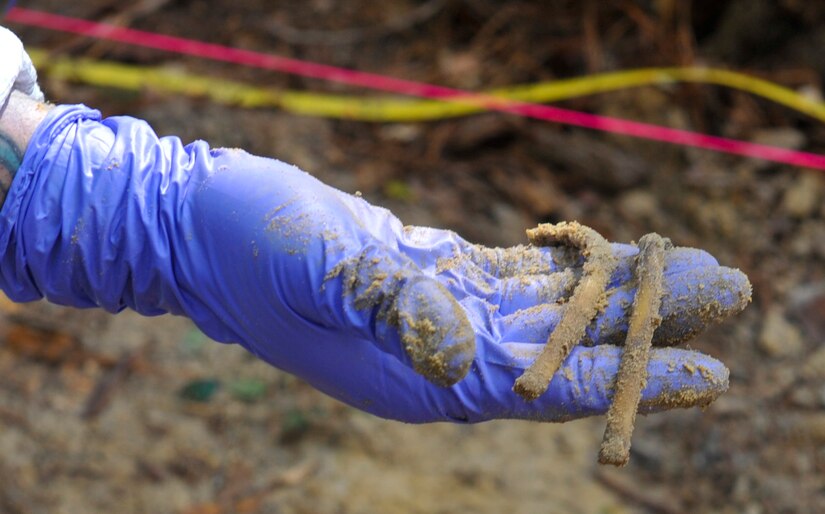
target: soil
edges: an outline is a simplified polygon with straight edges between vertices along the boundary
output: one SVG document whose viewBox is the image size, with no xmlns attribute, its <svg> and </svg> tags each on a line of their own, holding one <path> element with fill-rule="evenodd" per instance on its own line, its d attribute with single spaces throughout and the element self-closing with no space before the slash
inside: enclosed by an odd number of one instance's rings
<svg viewBox="0 0 825 514">
<path fill-rule="evenodd" d="M 279 158 L 295 164 L 328 183 L 392 210 L 407 224 L 452 228 L 474 243 L 505 247 L 525 243 L 524 228 L 576 219 L 614 241 L 631 241 L 650 231 L 668 235 L 676 245 L 708 249 L 723 265 L 741 268 L 754 284 L 754 304 L 733 320 L 700 334 L 690 345 L 721 360 L 730 368 L 730 390 L 705 410 L 688 409 L 637 418 L 630 464 L 620 470 L 597 467 L 592 450 L 603 434 L 602 418 L 549 426 L 523 422 L 412 426 L 376 419 L 343 406 L 232 347 L 208 342 L 183 318 L 144 319 L 127 312 L 115 316 L 43 305 L 3 305 L 6 326 L 36 327 L 0 349 L 0 511 L 9 513 L 116 512 L 131 513 L 498 512 L 767 514 L 825 512 L 825 202 L 825 176 L 818 172 L 492 114 L 421 124 L 374 124 L 300 117 L 269 110 L 248 110 L 147 91 L 135 94 L 63 83 L 42 76 L 41 85 L 53 102 L 85 102 L 109 115 L 131 114 L 148 120 L 159 132 Z M 412 0 L 386 0 L 378 10 L 367 0 L 282 2 L 160 1 L 124 4 L 107 0 L 77 2 L 30 0 L 24 6 L 94 19 L 111 19 L 135 27 L 446 85 L 482 89 L 638 67 L 705 64 L 749 72 L 821 99 L 824 73 L 825 7 L 822 2 L 771 0 L 621 2 L 446 0 L 429 16 L 387 31 L 368 31 L 354 44 L 350 33 L 332 45 L 301 44 L 278 35 L 274 27 L 321 30 L 330 38 L 352 28 L 382 27 L 416 8 Z M 710 86 L 672 84 L 559 102 L 561 106 L 825 154 L 825 126 L 815 120 L 747 94 Z M 339 86 L 13 26 L 27 43 L 77 55 L 176 68 L 268 86 L 342 92 Z M 195 380 L 221 384 L 205 403 L 178 395 Z M 251 384 L 263 387 L 263 394 L 240 395 Z M 684 400 L 685 391 L 672 394 L 674 404 Z"/>
<path fill-rule="evenodd" d="M 667 242 L 659 234 L 652 233 L 642 237 L 638 244 L 639 250 L 634 275 L 638 289 L 633 303 L 627 336 L 624 345 L 613 398 L 607 416 L 607 423 L 599 455 L 599 463 L 620 466 L 626 465 L 630 456 L 631 438 L 642 391 L 647 377 L 647 368 L 654 332 L 661 322 L 660 310 L 661 300 L 664 294 L 663 278 L 665 254 Z"/>
<path fill-rule="evenodd" d="M 566 304 L 561 319 L 551 334 L 541 354 L 515 382 L 513 390 L 527 400 L 534 400 L 545 392 L 553 376 L 574 347 L 582 341 L 586 328 L 604 306 L 607 284 L 617 264 L 611 246 L 602 236 L 592 229 L 575 222 L 562 222 L 555 225 L 543 224 L 526 232 L 531 243 L 537 246 L 556 246 L 576 248 L 585 259 L 582 268 L 582 275 L 572 294 Z"/>
</svg>

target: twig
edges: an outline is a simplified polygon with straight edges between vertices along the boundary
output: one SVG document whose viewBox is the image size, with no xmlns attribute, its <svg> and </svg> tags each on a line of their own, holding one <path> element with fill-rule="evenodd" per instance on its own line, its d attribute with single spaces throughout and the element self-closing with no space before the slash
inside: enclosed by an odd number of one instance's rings
<svg viewBox="0 0 825 514">
<path fill-rule="evenodd" d="M 516 17 L 526 15 L 525 10 L 529 13 L 533 11 L 531 7 L 520 2 L 513 4 L 506 4 L 493 14 L 481 27 L 476 33 L 471 41 L 469 46 L 477 52 L 490 43 L 489 39 L 508 24 Z"/>
<path fill-rule="evenodd" d="M 643 36 L 647 43 L 653 42 L 658 40 L 661 31 L 659 26 L 644 10 L 631 0 L 625 0 L 618 6 L 628 18 L 633 21 L 639 31 Z"/>
<path fill-rule="evenodd" d="M 11 514 L 23 514 L 33 512 L 31 502 L 26 490 L 22 488 L 18 476 L 14 469 L 8 467 L 0 462 L 0 474 L 3 478 L 2 484 L 0 484 L 0 512 Z"/>
<path fill-rule="evenodd" d="M 303 482 L 319 469 L 319 462 L 313 459 L 309 459 L 293 466 L 280 473 L 276 476 L 256 486 L 252 485 L 242 488 L 232 485 L 219 493 L 215 503 L 223 509 L 219 512 L 236 512 L 240 510 L 238 506 L 244 504 L 255 504 L 263 501 L 265 497 L 277 489 L 293 487 Z"/>
<path fill-rule="evenodd" d="M 603 57 L 602 44 L 599 28 L 599 21 L 598 17 L 599 7 L 594 0 L 588 0 L 585 4 L 582 22 L 583 28 L 585 53 L 588 70 L 591 74 L 602 70 L 604 61 Z"/>
<path fill-rule="evenodd" d="M 10 410 L 0 406 L 0 422 L 6 425 L 12 425 L 28 432 L 31 428 L 31 425 L 26 417 L 11 410 Z"/>
<path fill-rule="evenodd" d="M 114 367 L 107 373 L 103 375 L 98 383 L 88 397 L 81 414 L 82 418 L 88 420 L 96 417 L 109 405 L 114 391 L 135 369 L 144 355 L 146 350 L 150 343 L 147 343 L 136 350 L 124 353 L 118 360 Z"/>
<path fill-rule="evenodd" d="M 129 26 L 135 21 L 152 14 L 170 2 L 170 0 L 140 0 L 133 3 L 128 4 L 119 11 L 101 18 L 100 22 L 121 26 Z M 53 49 L 51 53 L 58 54 L 62 54 L 70 52 L 78 48 L 88 38 L 84 36 L 76 36 Z M 104 54 L 107 49 L 114 45 L 108 41 L 96 41 L 85 53 L 86 56 L 92 58 L 98 58 Z M 114 7 L 120 2 L 112 2 Z"/>
<path fill-rule="evenodd" d="M 431 0 L 407 12 L 405 15 L 394 18 L 379 26 L 354 28 L 341 30 L 324 30 L 298 29 L 273 20 L 269 22 L 267 28 L 269 33 L 275 37 L 293 45 L 317 45 L 321 46 L 350 45 L 370 39 L 376 39 L 395 32 L 405 31 L 434 17 L 442 8 L 446 4 L 446 0 Z"/>
<path fill-rule="evenodd" d="M 596 480 L 609 489 L 615 492 L 621 496 L 634 503 L 642 506 L 657 513 L 666 514 L 684 514 L 685 510 L 677 500 L 660 498 L 652 493 L 638 488 L 635 483 L 629 479 L 620 477 L 621 476 L 598 469 L 594 472 Z"/>
</svg>

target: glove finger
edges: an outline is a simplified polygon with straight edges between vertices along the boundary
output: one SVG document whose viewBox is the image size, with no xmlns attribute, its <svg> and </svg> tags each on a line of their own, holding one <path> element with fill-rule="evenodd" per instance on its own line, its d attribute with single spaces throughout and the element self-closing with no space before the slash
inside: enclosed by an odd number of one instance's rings
<svg viewBox="0 0 825 514">
<path fill-rule="evenodd" d="M 583 261 L 578 253 L 564 248 L 517 246 L 509 248 L 491 248 L 469 244 L 454 232 L 426 227 L 405 227 L 399 230 L 399 249 L 417 263 L 425 272 L 436 275 L 458 299 L 471 295 L 498 306 L 499 313 L 506 316 L 545 303 L 553 303 L 572 294 L 571 276 L 577 277 Z M 718 267 L 718 262 L 709 253 L 698 249 L 680 247 L 667 251 L 664 275 L 670 276 L 694 269 Z M 609 282 L 609 289 L 632 281 L 638 247 L 632 245 L 613 243 L 611 247 L 619 262 Z M 722 312 L 719 319 L 728 315 Z"/>
<path fill-rule="evenodd" d="M 580 278 L 580 269 L 567 269 L 566 270 L 546 275 L 528 275 L 503 279 L 499 281 L 499 289 L 493 294 L 485 298 L 488 302 L 498 306 L 498 311 L 501 315 L 508 316 L 521 310 L 530 309 L 545 304 L 555 304 L 560 300 L 567 298 L 571 295 Z"/>
<path fill-rule="evenodd" d="M 680 273 L 665 275 L 665 291 L 660 309 L 663 321 L 654 334 L 653 343 L 660 346 L 675 345 L 691 339 L 708 327 L 742 311 L 751 300 L 751 286 L 746 276 L 740 270 L 721 266 L 689 269 Z M 628 320 L 636 289 L 635 284 L 628 283 L 609 292 L 607 307 L 588 328 L 584 340 L 584 344 L 622 344 L 626 336 Z"/>
<path fill-rule="evenodd" d="M 667 251 L 664 269 L 664 275 L 674 275 L 695 269 L 712 268 L 718 267 L 719 263 L 712 255 L 705 251 L 700 249 L 685 247 L 676 247 Z"/>
<path fill-rule="evenodd" d="M 440 277 L 448 281 L 452 290 L 456 285 L 463 295 L 474 295 L 497 307 L 500 314 L 507 315 L 545 303 L 551 303 L 570 295 L 580 275 L 581 259 L 575 251 L 563 248 L 541 248 L 522 245 L 508 248 L 489 248 L 479 245 L 472 245 L 465 242 L 450 259 L 440 259 L 436 271 Z M 616 245 L 622 254 L 628 253 L 630 247 L 626 245 Z"/>
<path fill-rule="evenodd" d="M 425 275 L 405 257 L 382 245 L 368 245 L 355 257 L 344 260 L 328 273 L 325 279 L 323 295 L 327 303 L 325 312 L 333 313 L 340 328 L 374 341 L 381 349 L 405 362 L 432 382 L 439 385 L 451 385 L 465 376 L 475 354 L 475 335 L 466 314 L 453 295 L 435 279 Z"/>
<path fill-rule="evenodd" d="M 500 314 L 507 315 L 545 303 L 554 303 L 571 295 L 580 276 L 580 267 L 569 268 L 546 275 L 525 275 L 502 279 L 498 283 L 499 291 L 484 298 L 489 302 L 498 305 Z M 664 272 L 665 276 L 673 276 L 692 269 L 711 267 L 718 267 L 717 261 L 707 252 L 691 248 L 677 248 L 667 252 Z M 632 270 L 635 266 L 636 248 L 628 245 L 613 244 L 614 254 L 619 256 L 619 264 L 611 279 L 609 289 L 614 288 L 632 281 Z"/>
<path fill-rule="evenodd" d="M 573 248 L 565 247 L 538 247 L 527 245 L 521 245 L 505 248 L 490 248 L 479 245 L 467 245 L 463 250 L 467 257 L 481 269 L 499 279 L 523 277 L 525 275 L 536 275 L 551 274 L 567 268 L 580 268 L 584 261 L 579 251 Z M 619 259 L 619 269 L 625 271 L 616 271 L 614 280 L 618 282 L 626 275 L 632 277 L 633 258 L 638 252 L 638 248 L 632 245 L 612 243 L 611 247 L 615 256 Z"/>
<path fill-rule="evenodd" d="M 525 245 L 521 245 L 505 248 L 490 248 L 479 245 L 469 245 L 462 250 L 466 257 L 482 270 L 497 278 L 502 279 L 530 275 L 552 274 L 562 268 L 573 266 L 580 260 L 575 252 L 567 248 L 557 247 L 550 247 L 542 248 Z"/>
<path fill-rule="evenodd" d="M 400 250 L 410 257 L 424 269 L 441 273 L 448 269 L 467 270 L 474 280 L 478 275 L 485 274 L 485 284 L 491 282 L 486 276 L 502 279 L 515 278 L 522 280 L 525 275 L 547 275 L 566 268 L 579 268 L 584 262 L 577 251 L 562 247 L 537 247 L 522 245 L 506 248 L 493 248 L 471 244 L 452 231 L 427 227 L 411 226 L 402 227 L 400 222 L 394 219 L 394 223 L 385 223 L 381 226 L 390 227 L 398 240 Z M 719 266 L 717 260 L 703 250 L 677 246 L 667 252 L 664 274 L 675 274 L 695 268 Z M 611 288 L 632 280 L 638 248 L 634 245 L 611 243 L 611 248 L 619 262 L 608 284 Z M 358 206 L 365 201 L 350 198 L 349 202 Z"/>
<path fill-rule="evenodd" d="M 398 239 L 399 249 L 426 270 L 441 273 L 453 270 L 457 272 L 468 271 L 469 278 L 476 281 L 480 276 L 487 284 L 493 279 L 521 277 L 527 274 L 540 275 L 554 273 L 561 267 L 580 265 L 580 260 L 576 252 L 565 248 L 541 248 L 523 245 L 506 248 L 492 248 L 481 245 L 471 244 L 452 231 L 418 226 L 406 226 L 401 229 L 399 224 L 394 230 Z"/>
<path fill-rule="evenodd" d="M 393 224 L 384 223 L 383 226 L 391 227 L 398 240 L 400 250 L 418 263 L 425 269 L 431 266 L 436 266 L 441 269 L 448 268 L 462 268 L 469 264 L 484 273 L 496 278 L 508 278 L 521 277 L 527 274 L 540 275 L 553 273 L 563 268 L 580 267 L 583 261 L 576 250 L 563 247 L 536 247 L 529 245 L 519 245 L 505 248 L 484 246 L 470 243 L 453 231 L 419 226 L 401 226 L 400 221 L 394 220 Z M 639 250 L 633 245 L 614 243 L 611 245 L 617 258 L 628 260 L 629 265 L 625 266 L 632 277 L 632 259 Z M 347 201 L 351 208 L 359 208 L 363 200 L 347 196 Z M 374 234 L 380 240 L 386 234 Z"/>
<path fill-rule="evenodd" d="M 482 270 L 498 278 L 518 278 L 530 274 L 535 275 L 550 274 L 566 268 L 579 268 L 584 262 L 578 251 L 562 247 L 548 247 L 518 246 L 507 248 L 489 248 L 478 245 L 467 244 L 462 249 L 466 256 Z M 667 251 L 665 272 L 674 274 L 690 269 L 709 266 L 718 266 L 718 262 L 707 252 L 695 248 L 677 247 Z M 618 263 L 609 283 L 612 287 L 632 280 L 638 248 L 634 245 L 611 243 L 611 247 Z"/>
<path fill-rule="evenodd" d="M 694 269 L 665 277 L 665 292 L 660 309 L 663 321 L 659 328 L 654 332 L 653 343 L 660 346 L 675 345 L 691 339 L 707 327 L 741 311 L 750 300 L 750 283 L 740 270 L 717 266 L 712 268 Z M 500 341 L 543 345 L 558 323 L 566 305 L 554 302 L 531 306 L 496 318 L 495 322 Z M 587 328 L 582 343 L 587 346 L 607 344 L 623 345 L 636 289 L 635 284 L 629 283 L 621 287 L 608 291 L 608 305 Z"/>
<path fill-rule="evenodd" d="M 509 345 L 514 358 L 512 366 L 492 366 L 491 379 L 503 389 L 507 387 L 509 394 L 495 394 L 497 401 L 504 403 L 492 411 L 492 416 L 557 422 L 604 414 L 610 406 L 615 379 L 621 358 L 621 349 L 614 346 L 576 347 L 553 378 L 546 393 L 532 402 L 526 401 L 509 390 L 515 380 L 539 353 L 540 348 L 533 345 Z M 640 413 L 653 413 L 671 409 L 707 405 L 728 389 L 729 372 L 721 362 L 701 353 L 671 348 L 653 349 L 647 369 L 648 374 L 639 407 Z"/>
<path fill-rule="evenodd" d="M 664 276 L 675 275 L 693 269 L 717 267 L 719 263 L 714 257 L 704 250 L 685 247 L 676 247 L 667 251 L 665 257 Z M 612 275 L 608 286 L 609 288 L 618 287 L 633 280 L 633 273 L 636 263 L 635 257 L 638 253 L 638 248 L 634 246 L 613 243 L 612 248 L 618 259 L 618 264 Z"/>
<path fill-rule="evenodd" d="M 550 335 L 557 325 L 564 311 L 564 306 L 556 303 L 546 303 L 529 308 L 520 310 L 510 314 L 496 318 L 497 333 L 502 343 L 512 343 L 534 345 L 541 347 L 546 343 Z"/>
</svg>

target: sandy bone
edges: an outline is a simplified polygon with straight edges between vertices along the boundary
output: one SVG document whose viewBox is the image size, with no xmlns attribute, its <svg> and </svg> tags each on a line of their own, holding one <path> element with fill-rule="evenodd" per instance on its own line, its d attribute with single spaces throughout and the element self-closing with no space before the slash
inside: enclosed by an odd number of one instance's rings
<svg viewBox="0 0 825 514">
<path fill-rule="evenodd" d="M 528 230 L 527 235 L 533 245 L 540 246 L 552 246 L 567 245 L 579 249 L 585 258 L 582 276 L 568 302 L 560 321 L 551 334 L 541 354 L 523 374 L 515 382 L 513 390 L 527 400 L 534 400 L 546 391 L 552 378 L 570 352 L 583 338 L 586 328 L 596 315 L 603 301 L 605 291 L 610 277 L 617 263 L 609 244 L 602 236 L 592 229 L 575 222 L 563 222 L 558 224 L 541 224 L 537 228 Z"/>
<path fill-rule="evenodd" d="M 599 463 L 623 466 L 628 462 L 633 429 L 642 391 L 647 379 L 647 368 L 654 331 L 660 324 L 662 319 L 659 311 L 663 294 L 663 276 L 665 253 L 669 246 L 669 241 L 652 232 L 642 237 L 638 243 L 639 249 L 634 273 L 638 285 L 621 360 L 616 380 L 615 393 L 607 415 L 607 423 L 599 455 Z"/>
</svg>

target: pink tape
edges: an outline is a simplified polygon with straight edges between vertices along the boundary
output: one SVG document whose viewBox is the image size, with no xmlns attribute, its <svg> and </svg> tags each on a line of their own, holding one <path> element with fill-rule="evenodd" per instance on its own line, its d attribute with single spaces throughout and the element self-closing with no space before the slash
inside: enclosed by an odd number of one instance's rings
<svg viewBox="0 0 825 514">
<path fill-rule="evenodd" d="M 7 20 L 16 23 L 182 54 L 226 62 L 405 95 L 477 105 L 486 109 L 575 126 L 663 142 L 706 149 L 803 167 L 825 170 L 825 156 L 821 155 L 637 122 L 543 105 L 502 99 L 483 94 L 310 62 L 182 38 L 110 25 L 18 7 L 14 7 L 8 13 Z"/>
</svg>

